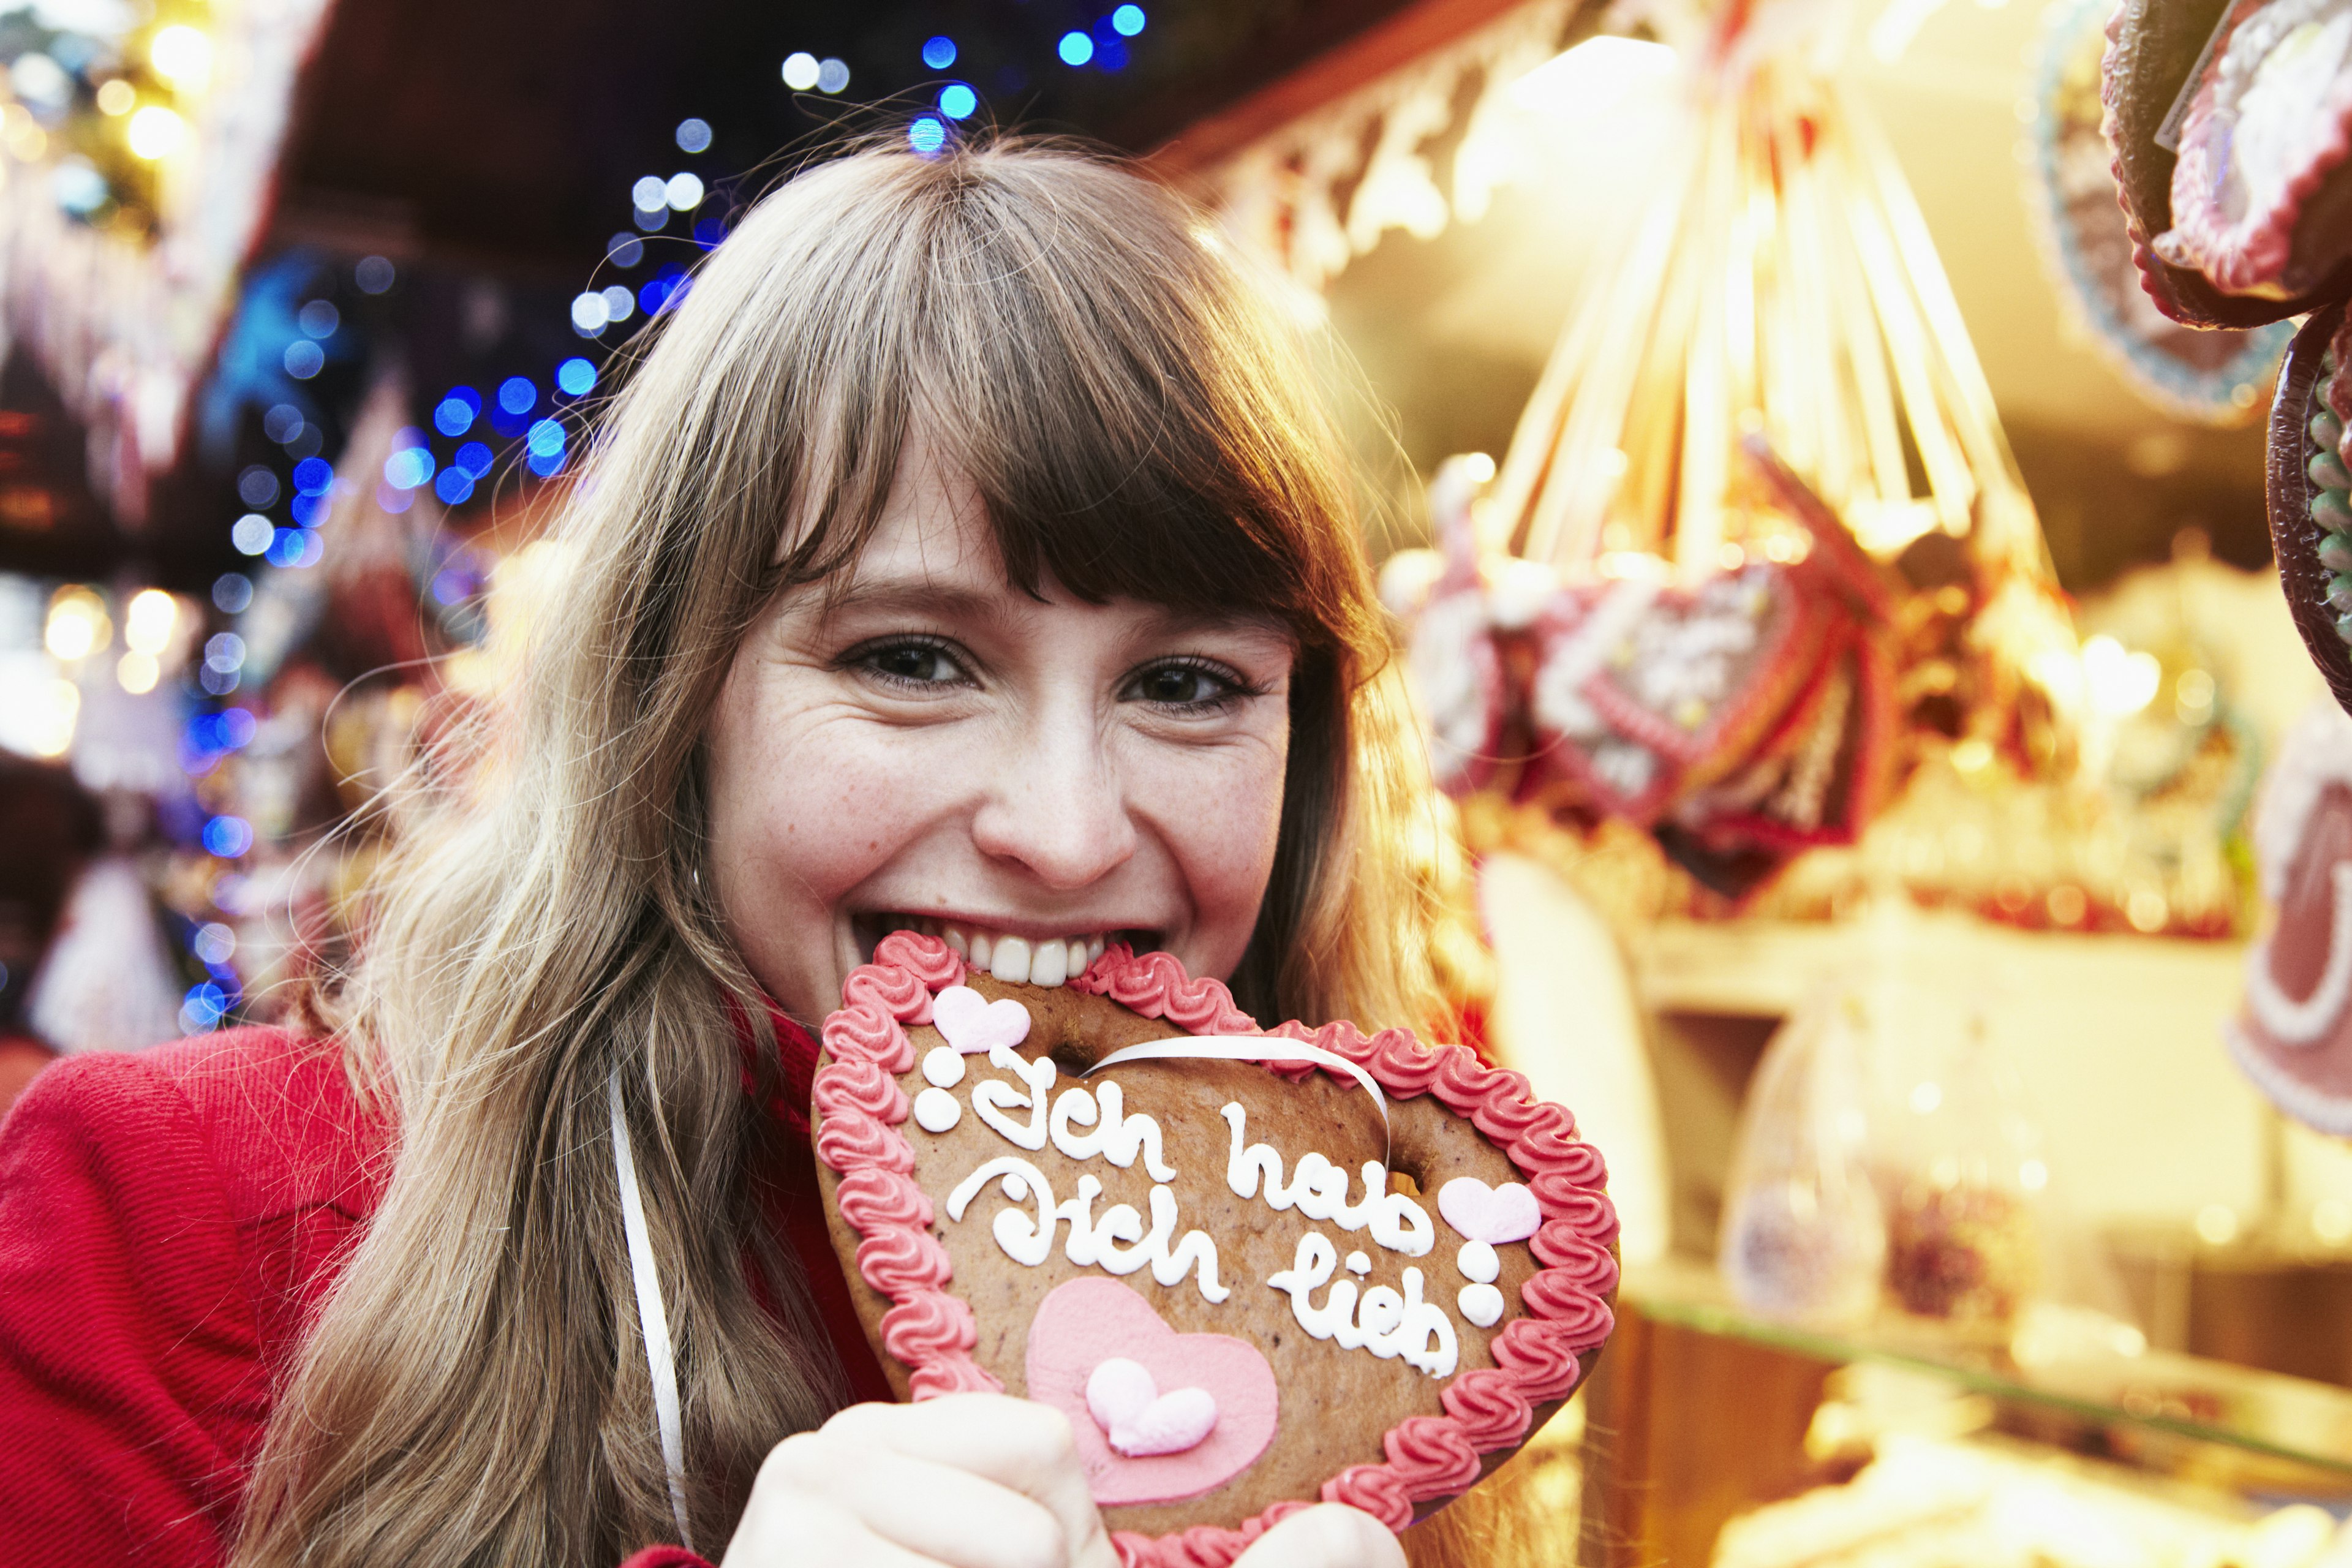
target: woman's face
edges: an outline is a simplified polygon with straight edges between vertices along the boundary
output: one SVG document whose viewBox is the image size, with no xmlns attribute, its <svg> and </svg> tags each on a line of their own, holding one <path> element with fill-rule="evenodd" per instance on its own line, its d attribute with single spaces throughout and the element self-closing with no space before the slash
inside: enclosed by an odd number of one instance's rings
<svg viewBox="0 0 2352 1568">
<path fill-rule="evenodd" d="M 1169 951 L 1192 973 L 1229 976 L 1244 953 L 1270 875 L 1282 800 L 1293 642 L 1280 626 L 1258 618 L 1187 616 L 1131 600 L 1090 606 L 1047 581 L 1042 602 L 1008 584 L 976 492 L 914 451 L 844 592 L 807 586 L 782 595 L 739 650 L 708 734 L 715 875 L 725 918 L 755 977 L 792 1016 L 812 1025 L 838 1005 L 841 984 L 890 929 L 914 928 L 942 935 L 1001 977 L 1051 984 L 1081 970 L 1107 940 Z"/>
</svg>

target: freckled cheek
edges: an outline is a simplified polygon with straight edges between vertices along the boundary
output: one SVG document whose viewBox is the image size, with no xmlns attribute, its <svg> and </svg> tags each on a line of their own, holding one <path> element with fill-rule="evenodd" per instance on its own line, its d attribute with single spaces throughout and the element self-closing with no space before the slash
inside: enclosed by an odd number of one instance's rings
<svg viewBox="0 0 2352 1568">
<path fill-rule="evenodd" d="M 909 767 L 910 753 L 921 748 L 892 744 L 887 733 L 869 739 L 814 738 L 780 751 L 768 773 L 750 780 L 750 816 L 763 873 L 782 879 L 796 900 L 830 906 L 883 867 L 951 806 L 951 775 L 937 768 Z"/>
<path fill-rule="evenodd" d="M 1232 948 L 1234 962 L 1255 922 L 1271 869 L 1279 830 L 1284 771 L 1281 752 L 1250 751 L 1215 758 L 1216 765 L 1198 771 L 1171 769 L 1159 776 L 1151 809 L 1183 870 L 1191 900 L 1204 928 L 1202 935 Z"/>
</svg>

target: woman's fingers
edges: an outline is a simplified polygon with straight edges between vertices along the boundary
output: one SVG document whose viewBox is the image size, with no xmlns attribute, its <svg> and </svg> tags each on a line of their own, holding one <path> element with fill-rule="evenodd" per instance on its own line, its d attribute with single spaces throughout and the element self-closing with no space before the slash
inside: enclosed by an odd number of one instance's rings
<svg viewBox="0 0 2352 1568">
<path fill-rule="evenodd" d="M 1000 1394 L 950 1394 L 911 1405 L 859 1404 L 838 1413 L 822 1430 L 827 1436 L 966 1470 L 1034 1500 L 1057 1521 L 1063 1532 L 1064 1561 L 1073 1568 L 1110 1568 L 1118 1562 L 1090 1493 L 1066 1417 L 1048 1405 Z"/>
<path fill-rule="evenodd" d="M 952 1568 L 1063 1568 L 1069 1562 L 1064 1525 L 1043 1503 L 966 1468 L 912 1457 L 850 1436 L 811 1435 L 787 1441 L 773 1453 L 761 1480 L 781 1490 L 776 1500 L 796 1517 L 825 1512 L 897 1550 L 887 1561 L 945 1564 Z M 854 1540 L 841 1542 L 839 1561 L 865 1563 Z"/>
<path fill-rule="evenodd" d="M 1234 1568 L 1405 1568 L 1406 1555 L 1394 1535 L 1369 1515 L 1340 1504 L 1323 1504 L 1293 1514 L 1266 1532 L 1234 1562 Z"/>
</svg>

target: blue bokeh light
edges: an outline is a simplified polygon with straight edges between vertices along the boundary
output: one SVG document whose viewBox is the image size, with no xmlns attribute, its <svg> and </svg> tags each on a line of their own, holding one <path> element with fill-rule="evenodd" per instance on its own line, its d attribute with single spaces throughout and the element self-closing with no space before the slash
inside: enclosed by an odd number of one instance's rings
<svg viewBox="0 0 2352 1568">
<path fill-rule="evenodd" d="M 433 487 L 436 495 L 446 506 L 462 505 L 471 498 L 475 486 L 474 477 L 462 468 L 454 465 L 441 470 L 435 479 Z"/>
<path fill-rule="evenodd" d="M 536 405 L 539 395 L 535 384 L 528 378 L 516 376 L 506 379 L 499 387 L 498 399 L 500 408 L 508 413 L 519 416 L 529 413 Z"/>
<path fill-rule="evenodd" d="M 488 445 L 478 441 L 469 441 L 461 446 L 454 455 L 453 465 L 478 480 L 488 473 L 493 465 L 493 456 Z"/>
<path fill-rule="evenodd" d="M 252 511 L 240 517 L 231 529 L 231 542 L 236 549 L 247 555 L 259 555 L 268 549 L 276 531 L 276 525 L 266 516 Z"/>
<path fill-rule="evenodd" d="M 944 36 L 934 36 L 922 46 L 921 57 L 925 65 L 932 70 L 943 70 L 953 65 L 958 56 L 957 47 L 953 40 Z"/>
<path fill-rule="evenodd" d="M 946 124 L 935 115 L 923 115 L 915 119 L 909 127 L 908 134 L 909 144 L 917 153 L 928 155 L 939 152 L 946 141 Z"/>
<path fill-rule="evenodd" d="M 334 477 L 332 467 L 322 458 L 312 457 L 299 461 L 291 471 L 294 486 L 299 494 L 311 496 L 325 495 L 331 488 Z"/>
<path fill-rule="evenodd" d="M 178 1017 L 179 1026 L 189 1035 L 207 1033 L 216 1028 L 231 1005 L 229 996 L 215 981 L 205 981 L 193 987 L 185 994 Z"/>
<path fill-rule="evenodd" d="M 1094 62 L 1098 68 L 1109 72 L 1120 71 L 1128 65 L 1129 57 L 1125 39 L 1107 29 L 1097 42 L 1097 47 Z"/>
<path fill-rule="evenodd" d="M 299 525 L 310 527 L 320 522 L 331 507 L 331 500 L 327 495 L 297 495 L 289 508 L 294 521 Z"/>
<path fill-rule="evenodd" d="M 948 118 L 960 121 L 967 118 L 976 110 L 978 104 L 977 95 L 970 86 L 960 82 L 950 84 L 941 89 L 938 100 L 939 108 Z"/>
<path fill-rule="evenodd" d="M 526 465 L 532 473 L 541 478 L 549 478 L 561 471 L 565 464 L 565 454 L 559 450 L 552 453 L 542 454 L 534 450 L 526 459 Z"/>
<path fill-rule="evenodd" d="M 222 858 L 237 858 L 247 853 L 253 843 L 253 830 L 244 818 L 225 815 L 213 817 L 205 823 L 201 835 L 203 845 L 207 852 Z"/>
<path fill-rule="evenodd" d="M 444 436 L 454 437 L 462 435 L 470 429 L 478 413 L 478 405 L 471 406 L 452 394 L 436 405 L 433 416 L 435 427 Z"/>
<path fill-rule="evenodd" d="M 536 420 L 527 434 L 526 444 L 530 456 L 542 458 L 560 454 L 564 449 L 566 439 L 563 426 L 553 418 Z"/>
<path fill-rule="evenodd" d="M 572 397 L 583 396 L 596 385 L 597 375 L 594 365 L 583 356 L 564 360 L 557 368 L 555 374 L 556 384 L 562 393 Z"/>
<path fill-rule="evenodd" d="M 318 374 L 325 364 L 325 354 L 317 342 L 303 338 L 289 344 L 282 355 L 283 367 L 289 375 L 299 380 L 307 380 Z"/>
<path fill-rule="evenodd" d="M 412 489 L 423 485 L 432 478 L 436 465 L 429 449 L 422 447 L 409 447 L 394 452 L 386 460 L 383 469 L 384 481 L 396 489 Z"/>
<path fill-rule="evenodd" d="M 1146 25 L 1146 16 L 1141 6 L 1134 4 L 1121 4 L 1111 13 L 1110 23 L 1115 31 L 1123 37 L 1132 37 L 1143 31 Z"/>
<path fill-rule="evenodd" d="M 1085 32 L 1074 30 L 1064 34 L 1057 43 L 1057 53 L 1064 62 L 1074 67 L 1085 66 L 1093 58 L 1095 52 L 1095 41 Z"/>
</svg>

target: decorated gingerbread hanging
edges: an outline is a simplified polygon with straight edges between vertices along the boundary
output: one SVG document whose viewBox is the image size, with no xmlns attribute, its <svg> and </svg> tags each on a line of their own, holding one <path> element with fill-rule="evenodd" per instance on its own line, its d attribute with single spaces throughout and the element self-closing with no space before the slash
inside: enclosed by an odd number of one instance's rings
<svg viewBox="0 0 2352 1568">
<path fill-rule="evenodd" d="M 2308 710 L 2289 733 L 2264 783 L 2255 823 L 2254 845 L 2262 892 L 2275 909 L 2275 924 L 2248 954 L 2243 1005 L 2228 1035 L 2230 1049 L 2241 1067 L 2281 1110 L 2326 1133 L 2352 1137 L 2352 717 L 2321 704 Z"/>
</svg>

